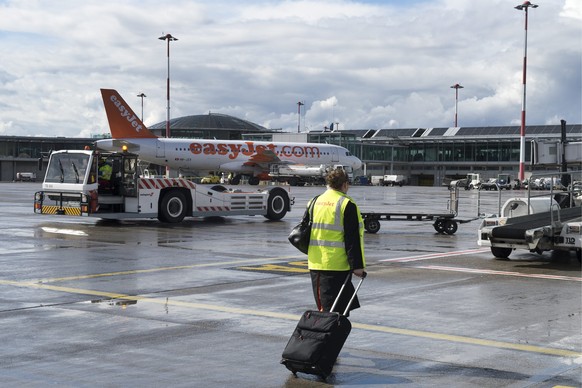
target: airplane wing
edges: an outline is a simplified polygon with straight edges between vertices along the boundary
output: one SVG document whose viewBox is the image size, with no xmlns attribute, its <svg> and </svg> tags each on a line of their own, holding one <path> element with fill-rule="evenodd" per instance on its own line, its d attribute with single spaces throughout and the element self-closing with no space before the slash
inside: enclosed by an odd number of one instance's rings
<svg viewBox="0 0 582 388">
<path fill-rule="evenodd" d="M 283 161 L 271 150 L 263 150 L 256 153 L 249 157 L 249 159 L 243 162 L 231 162 L 225 163 L 220 166 L 220 169 L 225 171 L 246 172 L 252 172 L 256 173 L 268 171 L 270 170 L 270 165 L 275 164 L 294 164 L 291 162 Z"/>
<path fill-rule="evenodd" d="M 252 166 L 265 167 L 268 171 L 268 165 L 276 163 L 281 163 L 280 158 L 271 150 L 265 150 L 256 153 L 250 157 L 248 161 L 244 162 L 243 165 L 248 166 Z"/>
</svg>

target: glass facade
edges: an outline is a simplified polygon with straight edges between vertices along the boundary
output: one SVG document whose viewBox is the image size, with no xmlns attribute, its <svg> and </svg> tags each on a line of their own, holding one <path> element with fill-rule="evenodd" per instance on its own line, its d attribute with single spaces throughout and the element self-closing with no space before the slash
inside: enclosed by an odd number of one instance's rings
<svg viewBox="0 0 582 388">
<path fill-rule="evenodd" d="M 395 159 L 395 161 L 420 162 L 519 162 L 519 157 L 520 145 L 519 141 L 496 141 L 486 140 L 480 141 L 459 139 L 453 142 L 427 142 L 411 143 L 408 147 L 407 159 Z M 526 147 L 525 152 L 525 158 L 527 163 L 531 160 L 531 152 L 530 147 Z M 365 159 L 367 159 L 365 155 L 360 155 Z"/>
<path fill-rule="evenodd" d="M 86 146 L 91 146 L 96 139 L 78 138 L 41 138 L 10 137 L 6 138 L 0 138 L 0 158 L 39 159 L 42 155 L 46 156 L 52 151 L 66 149 L 82 149 Z"/>
</svg>

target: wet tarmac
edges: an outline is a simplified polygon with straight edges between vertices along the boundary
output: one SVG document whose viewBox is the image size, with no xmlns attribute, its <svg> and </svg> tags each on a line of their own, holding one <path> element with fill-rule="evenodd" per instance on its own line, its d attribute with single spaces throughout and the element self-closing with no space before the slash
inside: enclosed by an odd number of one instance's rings
<svg viewBox="0 0 582 388">
<path fill-rule="evenodd" d="M 40 188 L 40 183 L 0 183 L 0 385 L 11 387 L 91 387 L 95 386 L 160 387 L 328 387 L 580 387 L 582 383 L 582 279 L 580 266 L 574 254 L 513 252 L 510 260 L 498 260 L 476 244 L 478 221 L 461 224 L 454 235 L 437 234 L 430 222 L 382 221 L 379 233 L 364 236 L 369 275 L 359 292 L 362 308 L 351 313 L 353 329 L 327 382 L 308 374 L 295 377 L 279 363 L 282 351 L 302 311 L 314 308 L 305 257 L 288 244 L 285 236 L 301 217 L 307 199 L 323 190 L 315 187 L 289 189 L 297 204 L 281 222 L 271 222 L 262 217 L 191 219 L 179 225 L 160 224 L 157 220 L 106 222 L 97 219 L 34 215 L 32 205 L 34 192 Z M 443 187 L 352 187 L 349 192 L 364 211 L 445 212 L 450 193 Z M 478 201 L 477 191 L 460 192 L 460 218 L 469 219 L 476 216 L 478 202 L 482 213 L 495 213 L 499 194 L 490 192 Z M 502 192 L 502 200 L 519 193 Z"/>
</svg>

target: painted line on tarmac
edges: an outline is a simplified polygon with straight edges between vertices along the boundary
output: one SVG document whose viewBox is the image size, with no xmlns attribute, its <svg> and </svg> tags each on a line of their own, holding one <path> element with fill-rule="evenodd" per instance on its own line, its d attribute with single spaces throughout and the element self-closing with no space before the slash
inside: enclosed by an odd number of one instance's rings
<svg viewBox="0 0 582 388">
<path fill-rule="evenodd" d="M 506 349 L 557 356 L 565 357 L 582 358 L 582 353 L 564 349 L 550 348 L 539 346 L 514 343 L 469 337 L 414 330 L 403 329 L 373 325 L 354 323 L 352 326 L 356 328 L 373 331 L 409 336 L 426 338 L 466 344 Z"/>
<path fill-rule="evenodd" d="M 299 315 L 216 305 L 182 301 L 165 298 L 155 298 L 114 293 L 102 291 L 66 287 L 30 282 L 24 282 L 0 280 L 0 285 L 8 285 L 20 287 L 42 289 L 64 293 L 103 297 L 111 299 L 119 299 L 137 301 L 162 305 L 169 305 L 194 309 L 199 309 L 234 314 L 255 316 L 288 320 L 295 322 L 299 320 Z M 422 338 L 460 343 L 471 345 L 513 350 L 555 356 L 582 359 L 582 353 L 569 350 L 491 340 L 432 332 L 358 323 L 352 323 L 352 327 L 363 330 Z"/>
<path fill-rule="evenodd" d="M 434 270 L 438 270 L 458 272 L 468 273 L 487 274 L 507 276 L 511 276 L 533 278 L 549 279 L 554 280 L 569 281 L 573 281 L 582 282 L 582 277 L 561 276 L 557 275 L 535 274 L 529 274 L 516 272 L 506 271 L 501 271 L 478 269 L 470 268 L 454 267 L 431 265 L 426 266 L 415 266 L 414 268 Z"/>
<path fill-rule="evenodd" d="M 294 261 L 285 263 L 277 264 L 270 263 L 257 265 L 253 266 L 243 266 L 235 267 L 234 269 L 246 271 L 257 271 L 273 273 L 277 274 L 290 273 L 307 273 L 309 272 L 307 259 L 300 261 Z"/>
<path fill-rule="evenodd" d="M 481 248 L 479 249 L 474 249 L 458 251 L 448 252 L 435 253 L 415 256 L 396 258 L 379 260 L 381 262 L 408 262 L 426 260 L 434 259 L 438 258 L 458 256 L 470 254 L 481 253 L 491 250 L 488 248 Z"/>
<path fill-rule="evenodd" d="M 66 281 L 87 279 L 127 275 L 149 273 L 153 273 L 167 271 L 188 269 L 221 266 L 245 263 L 253 263 L 265 261 L 285 260 L 298 257 L 295 254 L 290 256 L 285 256 L 274 258 L 261 258 L 215 262 L 187 265 L 154 268 L 123 271 L 73 276 L 67 277 L 40 279 L 36 281 L 39 283 L 53 283 Z"/>
</svg>

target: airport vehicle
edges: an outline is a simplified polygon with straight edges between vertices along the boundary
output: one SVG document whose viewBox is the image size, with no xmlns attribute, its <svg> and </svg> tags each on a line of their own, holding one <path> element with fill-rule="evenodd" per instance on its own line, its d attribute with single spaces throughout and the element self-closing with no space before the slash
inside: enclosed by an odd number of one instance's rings
<svg viewBox="0 0 582 388">
<path fill-rule="evenodd" d="M 219 171 L 236 173 L 230 184 L 238 184 L 244 174 L 249 177 L 248 182 L 252 185 L 258 184 L 261 176 L 268 175 L 272 165 L 333 165 L 338 164 L 350 167 L 354 170 L 360 169 L 362 162 L 345 148 L 330 144 L 222 140 L 167 138 L 159 138 L 150 131 L 115 90 L 101 89 L 112 138 L 96 141 L 97 149 L 119 152 L 124 145 L 128 152 L 136 153 L 141 160 L 175 169 L 187 171 Z"/>
<path fill-rule="evenodd" d="M 475 173 L 468 173 L 466 177 L 462 179 L 451 181 L 449 185 L 452 186 L 462 187 L 467 190 L 476 189 L 480 189 L 482 182 L 479 174 Z"/>
<path fill-rule="evenodd" d="M 478 245 L 483 246 L 489 246 L 494 257 L 503 258 L 508 258 L 514 249 L 523 249 L 539 253 L 552 250 L 570 250 L 576 252 L 579 261 L 581 260 L 582 240 L 582 209 L 577 198 L 581 195 L 574 190 L 573 184 L 567 192 L 556 192 L 550 187 L 550 192 L 537 196 L 531 197 L 531 184 L 528 184 L 528 198 L 511 198 L 503 205 L 500 214 L 485 218 L 480 225 L 478 235 Z M 536 178 L 532 175 L 530 182 Z"/>
<path fill-rule="evenodd" d="M 481 183 L 479 190 L 487 190 L 485 191 L 493 190 L 497 190 L 499 189 L 497 183 L 497 178 L 491 178 L 486 181 Z"/>
<path fill-rule="evenodd" d="M 16 175 L 16 181 L 26 181 L 35 182 L 36 180 L 36 173 L 32 172 L 18 172 Z"/>
<path fill-rule="evenodd" d="M 156 218 L 163 222 L 176 223 L 180 222 L 186 217 L 228 216 L 235 215 L 262 215 L 271 220 L 280 220 L 289 211 L 293 201 L 289 197 L 288 192 L 279 186 L 254 192 L 244 192 L 240 190 L 231 190 L 221 185 L 209 186 L 198 184 L 184 178 L 148 178 L 138 175 L 138 156 L 127 152 L 115 153 L 101 152 L 89 150 L 64 150 L 53 152 L 50 157 L 41 191 L 35 193 L 34 204 L 34 213 L 43 214 L 96 217 L 105 219 Z"/>
<path fill-rule="evenodd" d="M 365 230 L 369 233 L 377 233 L 380 229 L 380 221 L 433 221 L 433 228 L 439 233 L 453 235 L 458 229 L 458 224 L 470 222 L 478 218 L 464 219 L 456 218 L 458 211 L 458 204 L 459 188 L 455 186 L 449 189 L 450 196 L 447 207 L 447 212 L 437 213 L 403 212 L 361 212 L 364 223 Z"/>
<path fill-rule="evenodd" d="M 383 185 L 384 176 L 382 175 L 372 175 L 370 179 L 370 181 L 371 185 L 378 186 Z"/>
<path fill-rule="evenodd" d="M 511 176 L 508 174 L 498 174 L 497 181 L 496 181 L 498 189 L 504 189 L 509 190 L 513 189 Z"/>
<path fill-rule="evenodd" d="M 214 174 L 214 172 L 209 172 L 211 173 L 207 176 L 203 177 L 200 181 L 201 184 L 216 184 L 220 183 L 221 179 L 221 176 Z"/>
<path fill-rule="evenodd" d="M 293 186 L 303 186 L 308 183 L 313 184 L 325 184 L 325 179 L 329 172 L 334 169 L 340 168 L 345 170 L 351 183 L 353 180 L 353 171 L 351 166 L 339 165 L 340 164 L 330 165 L 323 164 L 318 166 L 298 165 L 275 165 L 271 166 L 271 171 L 269 175 L 273 181 L 280 182 L 286 182 Z"/>
<path fill-rule="evenodd" d="M 384 175 L 383 180 L 383 185 L 386 186 L 393 186 L 397 185 L 401 187 L 405 184 L 406 184 L 407 180 L 406 176 L 402 175 Z"/>
<path fill-rule="evenodd" d="M 510 174 L 498 174 L 498 178 L 491 178 L 486 181 L 481 183 L 479 187 L 478 186 L 479 190 L 502 190 L 521 189 L 521 184 L 518 180 L 512 181 Z"/>
</svg>

